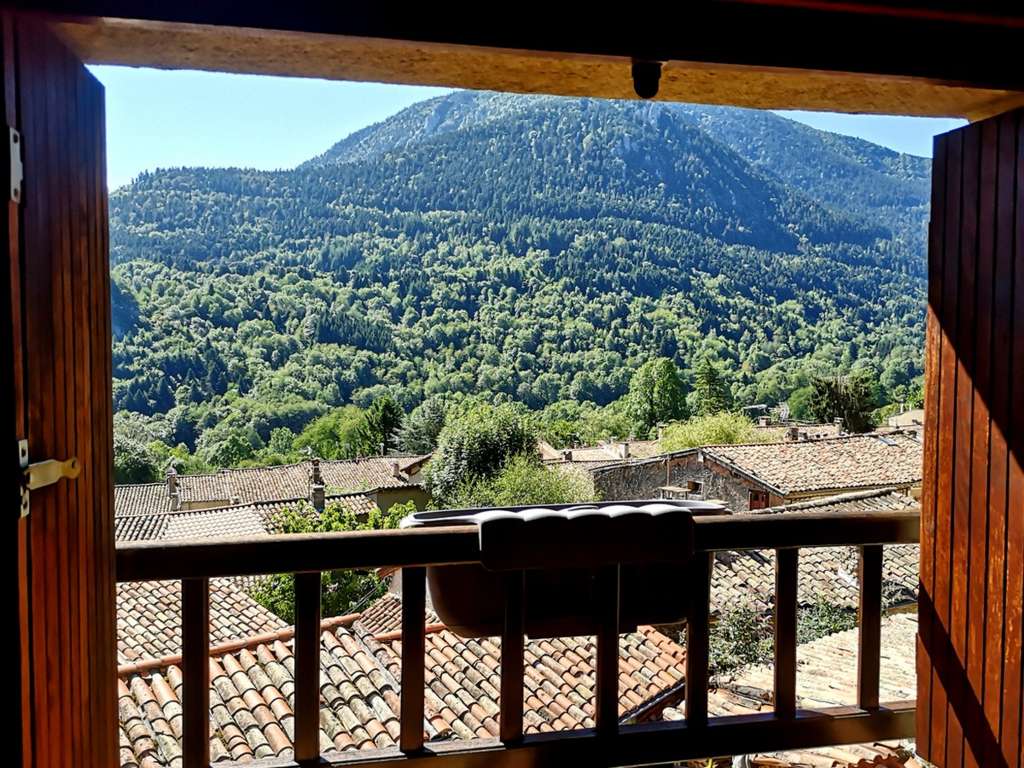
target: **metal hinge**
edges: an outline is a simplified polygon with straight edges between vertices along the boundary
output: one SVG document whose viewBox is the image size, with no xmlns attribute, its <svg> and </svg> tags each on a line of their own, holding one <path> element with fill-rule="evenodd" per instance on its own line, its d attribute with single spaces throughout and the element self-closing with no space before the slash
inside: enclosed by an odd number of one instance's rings
<svg viewBox="0 0 1024 768">
<path fill-rule="evenodd" d="M 14 127 L 9 127 L 10 177 L 10 200 L 20 205 L 22 194 L 22 185 L 24 178 L 24 173 L 21 148 L 22 142 L 20 133 Z"/>
<path fill-rule="evenodd" d="M 30 509 L 29 495 L 31 491 L 54 484 L 63 478 L 74 479 L 80 475 L 80 467 L 78 461 L 75 457 L 62 461 L 52 459 L 34 463 L 29 463 L 28 456 L 28 440 L 19 440 L 18 446 L 19 452 L 19 460 L 22 472 L 21 483 L 21 500 L 20 513 L 22 518 L 28 516 Z"/>
</svg>

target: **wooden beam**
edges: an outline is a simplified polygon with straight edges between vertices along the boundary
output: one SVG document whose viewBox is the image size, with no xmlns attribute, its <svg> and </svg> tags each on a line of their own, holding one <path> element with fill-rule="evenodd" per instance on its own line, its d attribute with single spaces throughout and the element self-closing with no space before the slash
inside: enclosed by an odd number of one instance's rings
<svg viewBox="0 0 1024 768">
<path fill-rule="evenodd" d="M 775 601 L 774 610 L 775 635 L 774 652 L 774 711 L 777 717 L 792 718 L 796 711 L 797 640 L 798 600 L 798 575 L 799 549 L 778 549 L 776 553 Z"/>
<path fill-rule="evenodd" d="M 918 543 L 920 514 L 917 510 L 902 512 L 834 514 L 824 513 L 797 513 L 782 515 L 742 515 L 695 517 L 695 548 L 699 551 L 744 550 L 846 546 L 874 544 Z"/>
<path fill-rule="evenodd" d="M 402 622 L 400 725 L 399 747 L 403 753 L 413 753 L 422 750 L 424 735 L 425 637 L 425 569 L 421 567 L 405 567 L 402 572 Z"/>
<path fill-rule="evenodd" d="M 291 573 L 348 569 L 363 569 L 390 566 L 473 563 L 479 562 L 478 534 L 474 526 L 307 534 L 289 534 L 217 540 L 183 540 L 171 542 L 146 542 L 119 544 L 117 550 L 117 577 L 119 581 L 166 580 L 202 576 L 209 578 L 272 573 Z"/>
<path fill-rule="evenodd" d="M 182 617 L 182 712 L 183 728 L 182 747 L 184 768 L 206 768 L 210 765 L 209 708 L 209 584 L 206 578 L 191 578 L 183 580 L 181 609 Z"/>
<path fill-rule="evenodd" d="M 619 663 L 620 570 L 620 566 L 604 566 L 598 570 L 595 587 L 599 606 L 598 629 L 596 639 L 595 721 L 597 730 L 602 733 L 614 733 L 618 727 L 619 681 L 618 671 Z"/>
<path fill-rule="evenodd" d="M 524 662 L 525 608 L 525 571 L 513 572 L 505 574 L 506 591 L 505 620 L 501 643 L 500 704 L 500 738 L 504 743 L 517 741 L 523 737 Z"/>
<path fill-rule="evenodd" d="M 876 712 L 865 712 L 847 706 L 812 712 L 798 712 L 794 720 L 780 720 L 770 713 L 712 719 L 707 726 L 694 727 L 683 722 L 659 722 L 621 727 L 617 735 L 603 736 L 592 730 L 527 735 L 517 744 L 503 744 L 496 740 L 450 741 L 428 744 L 417 754 L 405 756 L 396 748 L 370 752 L 357 751 L 326 753 L 322 759 L 322 767 L 394 768 L 397 764 L 420 768 L 525 768 L 540 765 L 609 767 L 627 765 L 660 764 L 702 759 L 712 755 L 732 754 L 740 744 L 746 750 L 768 752 L 912 737 L 914 712 L 910 701 L 886 705 Z M 269 760 L 262 764 L 270 768 L 299 768 L 295 762 L 286 760 Z M 224 768 L 251 768 L 254 763 L 217 763 Z"/>
<path fill-rule="evenodd" d="M 321 577 L 320 572 L 297 573 L 294 584 L 295 594 L 295 636 L 294 643 L 295 671 L 295 731 L 294 746 L 296 759 L 300 761 L 314 761 L 319 757 L 320 707 Z"/>
<path fill-rule="evenodd" d="M 689 569 L 689 578 L 685 586 L 690 596 L 686 630 L 685 714 L 687 723 L 695 729 L 706 725 L 708 718 L 709 640 L 710 583 L 714 560 L 714 554 L 695 554 Z"/>
<path fill-rule="evenodd" d="M 508 16 L 501 25 L 482 25 L 432 9 L 397 15 L 365 7 L 323 5 L 296 10 L 293 6 L 261 1 L 230 6 L 195 1 L 124 8 L 109 2 L 40 0 L 33 7 L 55 13 L 55 30 L 88 63 L 195 69 L 610 98 L 636 98 L 629 69 L 633 57 L 666 62 L 658 99 L 755 107 L 942 116 L 985 116 L 999 111 L 989 106 L 1022 96 L 1024 75 L 1015 58 L 1024 30 L 1004 23 L 967 24 L 951 20 L 902 18 L 877 14 L 847 14 L 837 35 L 837 16 L 813 10 L 704 2 L 687 7 L 684 34 L 673 24 L 659 24 L 650 20 L 560 24 L 556 18 L 540 24 L 528 14 Z M 970 49 L 972 40 L 986 49 L 986 57 L 949 56 L 948 51 Z M 929 39 L 925 48 L 900 44 L 907 39 Z M 866 45 L 868 41 L 889 40 L 892 44 Z"/>
<path fill-rule="evenodd" d="M 860 585 L 858 616 L 859 631 L 858 650 L 858 704 L 862 709 L 873 710 L 879 706 L 881 651 L 881 618 L 882 612 L 883 550 L 881 546 L 860 547 L 858 574 Z"/>
</svg>

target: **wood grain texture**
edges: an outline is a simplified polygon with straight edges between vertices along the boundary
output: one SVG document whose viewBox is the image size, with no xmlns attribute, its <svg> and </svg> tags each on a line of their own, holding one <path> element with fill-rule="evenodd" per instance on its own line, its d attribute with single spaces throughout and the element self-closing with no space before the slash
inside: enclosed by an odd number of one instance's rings
<svg viewBox="0 0 1024 768">
<path fill-rule="evenodd" d="M 926 354 L 926 401 L 925 480 L 923 488 L 918 708 L 918 748 L 922 756 L 941 766 L 997 766 L 1019 768 L 1021 761 L 1021 611 L 1024 574 L 1024 500 L 1021 469 L 1024 435 L 1024 254 L 1024 149 L 1022 109 L 944 135 L 936 139 L 930 249 L 929 333 Z"/>
<path fill-rule="evenodd" d="M 76 481 L 63 481 L 32 493 L 30 518 L 19 524 L 18 568 L 23 721 L 22 750 L 39 766 L 60 764 L 69 754 L 88 755 L 95 764 L 112 764 L 117 755 L 115 675 L 114 594 L 111 465 L 112 460 L 109 271 L 107 263 L 104 107 L 101 86 L 55 36 L 38 21 L 12 14 L 4 16 L 5 107 L 9 121 L 21 131 L 25 178 L 22 204 L 8 211 L 8 264 L 3 274 L 16 275 L 23 293 L 14 321 L 16 425 L 15 436 L 28 438 L 30 461 L 76 456 L 83 470 Z"/>
</svg>

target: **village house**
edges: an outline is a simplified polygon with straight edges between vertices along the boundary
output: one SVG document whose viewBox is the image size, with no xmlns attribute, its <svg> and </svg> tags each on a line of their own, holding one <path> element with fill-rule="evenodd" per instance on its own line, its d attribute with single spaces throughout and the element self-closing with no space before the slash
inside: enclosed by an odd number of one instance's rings
<svg viewBox="0 0 1024 768">
<path fill-rule="evenodd" d="M 429 497 L 423 486 L 422 469 L 430 456 L 376 457 L 349 460 L 310 460 L 294 464 L 270 467 L 226 469 L 211 474 L 183 475 L 170 468 L 163 483 L 119 485 L 114 488 L 114 520 L 116 541 L 187 538 L 226 535 L 249 535 L 268 532 L 268 522 L 278 510 L 306 505 L 321 512 L 328 503 L 342 504 L 359 514 L 367 514 L 375 505 L 385 512 L 394 504 L 412 501 L 421 509 Z"/>
<path fill-rule="evenodd" d="M 649 459 L 621 461 L 594 467 L 572 467 L 588 474 L 597 492 L 607 499 L 692 498 L 721 500 L 731 512 L 743 512 L 788 504 L 813 498 L 863 490 L 894 488 L 913 496 L 919 495 L 922 475 L 922 444 L 915 434 L 896 431 L 890 432 L 757 444 L 703 446 L 661 455 Z"/>
</svg>

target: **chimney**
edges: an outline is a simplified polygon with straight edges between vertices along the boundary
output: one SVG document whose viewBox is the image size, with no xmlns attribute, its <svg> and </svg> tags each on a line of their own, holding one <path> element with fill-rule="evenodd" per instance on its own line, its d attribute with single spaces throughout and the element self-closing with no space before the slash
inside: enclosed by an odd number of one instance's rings
<svg viewBox="0 0 1024 768">
<path fill-rule="evenodd" d="M 787 441 L 795 442 L 799 440 L 799 429 L 796 427 L 789 427 L 787 430 Z"/>
<path fill-rule="evenodd" d="M 663 439 L 667 425 L 663 422 L 659 422 L 657 425 L 657 438 L 659 441 Z"/>
<path fill-rule="evenodd" d="M 839 432 L 843 432 L 844 424 L 842 417 L 838 417 L 833 420 L 833 423 L 836 427 Z"/>
<path fill-rule="evenodd" d="M 762 427 L 767 427 L 770 423 L 770 417 L 766 416 L 759 416 L 758 419 L 758 425 Z"/>
<path fill-rule="evenodd" d="M 178 474 L 172 462 L 169 466 L 165 476 L 167 488 L 168 496 L 171 502 L 171 509 L 177 511 L 180 507 L 180 496 L 178 484 Z"/>
<path fill-rule="evenodd" d="M 398 461 L 391 461 L 391 469 L 393 477 L 397 479 L 404 480 L 405 478 L 401 470 L 400 465 Z"/>
<path fill-rule="evenodd" d="M 809 436 L 808 432 L 804 431 L 803 431 L 799 433 L 799 439 L 802 441 L 808 441 L 809 437 Z"/>
<path fill-rule="evenodd" d="M 619 458 L 626 459 L 630 457 L 630 443 L 627 441 L 623 441 L 618 444 L 618 448 Z"/>
<path fill-rule="evenodd" d="M 318 458 L 313 458 L 310 485 L 310 501 L 312 505 L 317 512 L 323 512 L 325 505 L 325 486 L 320 469 L 320 462 Z"/>
<path fill-rule="evenodd" d="M 571 462 L 573 459 L 573 451 L 570 449 L 565 449 L 561 451 L 562 459 L 567 462 Z"/>
</svg>

